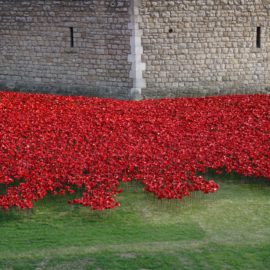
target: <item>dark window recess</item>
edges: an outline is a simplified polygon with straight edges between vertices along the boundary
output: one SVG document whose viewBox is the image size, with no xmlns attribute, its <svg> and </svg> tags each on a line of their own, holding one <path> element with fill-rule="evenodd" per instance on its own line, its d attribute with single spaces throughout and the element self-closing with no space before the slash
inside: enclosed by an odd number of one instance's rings
<svg viewBox="0 0 270 270">
<path fill-rule="evenodd" d="M 169 33 L 173 33 L 173 29 L 171 27 L 169 30 Z"/>
<path fill-rule="evenodd" d="M 257 27 L 256 36 L 256 46 L 257 48 L 261 48 L 261 27 Z"/>
<path fill-rule="evenodd" d="M 74 31 L 73 27 L 70 27 L 70 47 L 73 48 L 74 46 Z"/>
</svg>

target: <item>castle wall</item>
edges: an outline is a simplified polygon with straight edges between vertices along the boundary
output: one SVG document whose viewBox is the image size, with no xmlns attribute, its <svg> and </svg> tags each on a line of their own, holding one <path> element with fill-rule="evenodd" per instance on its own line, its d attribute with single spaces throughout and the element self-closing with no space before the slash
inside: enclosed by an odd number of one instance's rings
<svg viewBox="0 0 270 270">
<path fill-rule="evenodd" d="M 142 36 L 143 60 L 147 66 L 143 76 L 146 82 L 146 88 L 142 90 L 142 96 L 147 97 L 207 95 L 212 94 L 241 93 L 268 92 L 270 84 L 270 30 L 269 26 L 270 18 L 270 1 L 266 0 L 157 0 L 142 0 L 140 11 L 141 19 L 140 28 L 143 32 Z"/>
<path fill-rule="evenodd" d="M 128 76 L 132 65 L 128 61 L 128 55 L 130 51 L 130 42 L 131 30 L 127 29 L 130 19 L 129 0 L 83 0 L 71 1 L 49 0 L 44 1 L 38 0 L 26 0 L 22 1 L 12 0 L 0 0 L 0 88 L 8 87 L 12 89 L 65 93 L 124 98 L 128 98 L 129 92 L 132 87 L 133 79 Z"/>
<path fill-rule="evenodd" d="M 270 93 L 270 0 L 76 0 L 26 0 L 22 1 L 12 0 L 0 0 L 0 88 L 31 91 L 87 95 L 131 99 L 205 95 L 235 93 Z"/>
</svg>

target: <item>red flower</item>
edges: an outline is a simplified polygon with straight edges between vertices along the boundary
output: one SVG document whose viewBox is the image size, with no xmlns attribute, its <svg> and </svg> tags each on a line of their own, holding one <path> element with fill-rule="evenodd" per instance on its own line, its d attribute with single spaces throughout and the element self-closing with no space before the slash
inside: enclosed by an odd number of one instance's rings
<svg viewBox="0 0 270 270">
<path fill-rule="evenodd" d="M 212 180 L 208 181 L 197 173 L 204 173 L 207 168 L 211 168 L 220 173 L 234 171 L 240 174 L 260 176 L 270 179 L 270 95 L 229 96 L 188 99 L 184 98 L 174 99 L 148 100 L 137 102 L 81 97 L 64 97 L 47 95 L 0 92 L 0 188 L 4 194 L 0 195 L 0 206 L 4 209 L 14 206 L 21 208 L 32 208 L 32 202 L 43 198 L 49 192 L 55 195 L 75 192 L 76 188 L 83 189 L 82 197 L 71 202 L 100 210 L 109 209 L 120 205 L 115 200 L 118 193 L 122 192 L 118 187 L 120 181 L 127 182 L 135 179 L 143 183 L 146 191 L 154 193 L 158 198 L 180 199 L 194 191 L 201 191 L 205 193 L 216 192 L 219 186 Z"/>
</svg>

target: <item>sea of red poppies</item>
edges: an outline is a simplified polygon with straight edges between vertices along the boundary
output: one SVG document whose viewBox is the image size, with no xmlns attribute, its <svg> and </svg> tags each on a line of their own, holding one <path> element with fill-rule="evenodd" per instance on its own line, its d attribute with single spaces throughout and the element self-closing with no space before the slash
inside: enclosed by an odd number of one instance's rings
<svg viewBox="0 0 270 270">
<path fill-rule="evenodd" d="M 109 209 L 119 205 L 115 196 L 120 192 L 119 183 L 134 180 L 141 181 L 146 191 L 153 193 L 159 198 L 180 199 L 194 191 L 206 193 L 217 191 L 218 185 L 212 180 L 206 180 L 202 175 L 208 167 L 220 173 L 233 171 L 243 175 L 270 178 L 270 95 L 243 95 L 200 98 L 186 98 L 151 100 L 136 102 L 94 98 L 0 92 L 0 208 L 7 209 L 11 207 L 32 208 L 33 202 L 41 199 L 49 193 L 62 195 L 80 190 L 78 197 L 69 203 L 88 206 L 95 210 Z"/>
</svg>

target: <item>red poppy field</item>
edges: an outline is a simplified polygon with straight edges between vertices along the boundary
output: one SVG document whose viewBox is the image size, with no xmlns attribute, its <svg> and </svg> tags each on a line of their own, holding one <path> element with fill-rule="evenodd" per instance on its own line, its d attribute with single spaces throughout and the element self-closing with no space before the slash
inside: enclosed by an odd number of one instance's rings
<svg viewBox="0 0 270 270">
<path fill-rule="evenodd" d="M 25 208 L 32 208 L 33 202 L 42 199 L 49 193 L 62 195 L 82 190 L 82 196 L 68 202 L 90 207 L 95 210 L 110 209 L 120 205 L 117 201 L 117 194 L 123 191 L 119 187 L 120 182 L 128 182 L 134 179 L 141 182 L 147 192 L 154 193 L 157 198 L 181 199 L 195 191 L 206 193 L 217 192 L 218 186 L 214 180 L 207 180 L 202 176 L 208 168 L 213 169 L 218 173 L 235 172 L 242 175 L 260 177 L 270 179 L 270 96 L 265 95 L 222 96 L 218 97 L 147 100 L 138 102 L 82 97 L 68 97 L 49 95 L 0 92 L 0 207 L 5 210 L 12 207 Z"/>
</svg>

